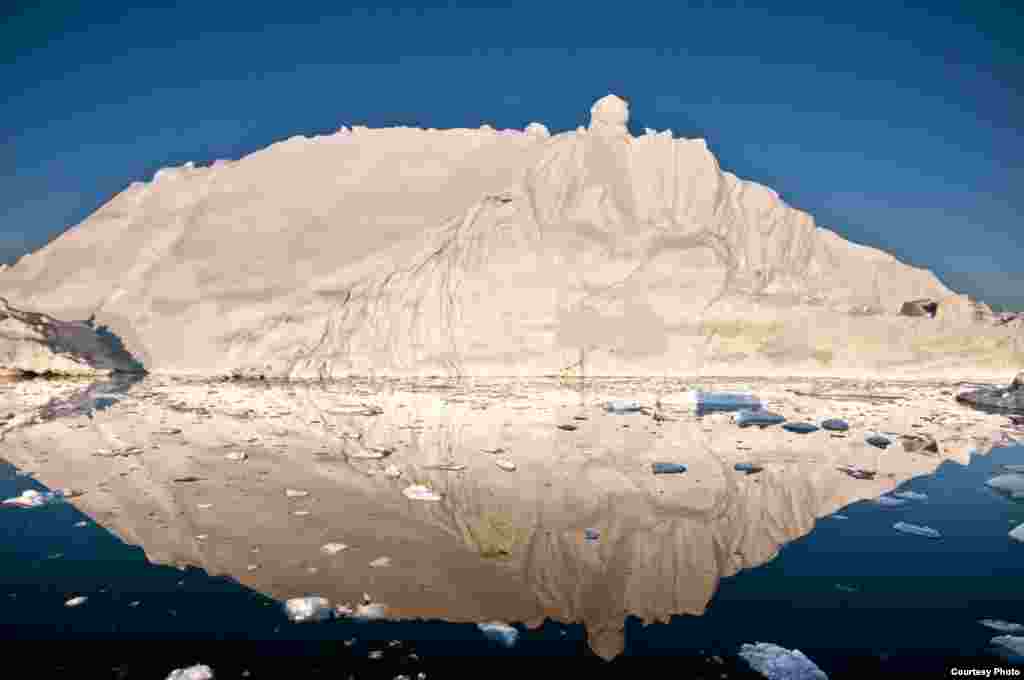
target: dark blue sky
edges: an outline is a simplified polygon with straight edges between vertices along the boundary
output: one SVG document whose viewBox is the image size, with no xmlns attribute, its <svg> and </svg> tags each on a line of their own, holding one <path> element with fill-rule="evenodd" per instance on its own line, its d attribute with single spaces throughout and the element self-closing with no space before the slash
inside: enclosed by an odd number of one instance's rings
<svg viewBox="0 0 1024 680">
<path fill-rule="evenodd" d="M 0 261 L 11 261 L 77 223 L 124 187 L 167 165 L 238 157 L 291 135 L 334 132 L 341 124 L 522 127 L 534 119 L 559 132 L 586 123 L 592 100 L 611 91 L 631 99 L 633 130 L 672 128 L 679 136 L 705 136 L 725 169 L 773 187 L 790 203 L 852 240 L 879 246 L 916 265 L 932 268 L 948 285 L 990 302 L 1024 308 L 1024 19 L 1011 3 L 873 3 L 775 2 L 782 9 L 753 3 L 518 3 L 509 8 L 443 3 L 387 8 L 349 8 L 343 3 L 124 2 L 64 3 L 59 0 L 15 5 L 8 1 L 0 13 Z"/>
</svg>

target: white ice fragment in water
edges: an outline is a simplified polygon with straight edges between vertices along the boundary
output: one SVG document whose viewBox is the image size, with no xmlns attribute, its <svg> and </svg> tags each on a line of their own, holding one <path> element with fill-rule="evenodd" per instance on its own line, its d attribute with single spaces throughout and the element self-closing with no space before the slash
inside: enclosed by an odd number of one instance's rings
<svg viewBox="0 0 1024 680">
<path fill-rule="evenodd" d="M 423 485 L 412 485 L 403 490 L 403 495 L 412 500 L 435 501 L 441 501 L 441 496 Z"/>
<path fill-rule="evenodd" d="M 882 496 L 875 500 L 877 504 L 885 506 L 900 506 L 906 504 L 907 500 L 900 498 L 895 498 L 891 496 Z"/>
<path fill-rule="evenodd" d="M 310 492 L 306 491 L 292 489 L 285 489 L 285 495 L 289 498 L 296 498 L 307 497 Z"/>
<path fill-rule="evenodd" d="M 908 490 L 908 491 L 895 492 L 891 495 L 900 499 L 918 501 L 926 501 L 928 497 L 925 493 L 920 493 Z"/>
<path fill-rule="evenodd" d="M 233 452 L 225 455 L 225 459 L 232 461 L 242 461 L 246 460 L 248 456 L 245 452 Z"/>
<path fill-rule="evenodd" d="M 847 515 L 839 513 L 836 513 L 831 516 L 835 519 L 844 520 L 845 520 L 849 519 Z"/>
<path fill-rule="evenodd" d="M 1024 625 L 995 619 L 980 619 L 978 623 L 991 629 L 1006 633 L 1013 633 L 1024 632 Z"/>
<path fill-rule="evenodd" d="M 205 504 L 197 504 L 197 508 L 203 510 L 212 508 L 214 506 L 211 504 L 207 503 Z"/>
<path fill-rule="evenodd" d="M 780 646 L 770 643 L 742 644 L 739 654 L 754 670 L 770 680 L 827 680 L 828 676 L 799 650 L 788 650 Z"/>
<path fill-rule="evenodd" d="M 77 596 L 65 602 L 65 607 L 73 608 L 79 606 L 83 604 L 87 601 L 87 597 L 83 596 Z"/>
<path fill-rule="evenodd" d="M 516 470 L 516 466 L 514 462 L 504 458 L 499 458 L 495 460 L 495 464 L 500 468 L 507 471 L 512 471 Z"/>
<path fill-rule="evenodd" d="M 1024 637 L 1018 636 L 1005 635 L 995 637 L 990 640 L 990 644 L 1004 651 L 1017 656 L 1024 656 Z"/>
<path fill-rule="evenodd" d="M 387 567 L 391 565 L 391 558 L 384 556 L 382 556 L 370 562 L 369 566 L 377 568 L 378 567 Z"/>
<path fill-rule="evenodd" d="M 922 526 L 901 522 L 896 522 L 893 526 L 894 529 L 903 533 L 927 537 L 934 538 L 940 538 L 941 534 L 936 530 L 926 526 Z"/>
<path fill-rule="evenodd" d="M 985 482 L 986 486 L 1005 493 L 1010 494 L 1024 493 L 1024 475 L 1014 473 L 1010 473 L 994 477 Z"/>
<path fill-rule="evenodd" d="M 64 500 L 63 494 L 46 492 L 44 493 L 30 489 L 25 491 L 19 496 L 13 498 L 7 499 L 2 502 L 5 505 L 14 505 L 27 508 L 41 507 L 46 505 L 59 503 Z"/>
<path fill-rule="evenodd" d="M 316 622 L 323 621 L 331 618 L 332 614 L 328 598 L 314 596 L 293 598 L 286 601 L 284 605 L 285 613 L 293 623 Z"/>
<path fill-rule="evenodd" d="M 167 676 L 166 680 L 214 680 L 214 675 L 212 670 L 209 666 L 203 665 L 196 665 L 182 669 L 175 669 Z"/>
<path fill-rule="evenodd" d="M 519 635 L 519 631 L 510 625 L 500 622 L 490 622 L 486 623 L 478 623 L 477 626 L 487 638 L 500 643 L 506 647 L 511 648 L 516 644 Z"/>
<path fill-rule="evenodd" d="M 321 547 L 321 552 L 322 552 L 328 555 L 335 555 L 347 549 L 348 548 L 347 544 L 331 542 L 333 543 L 328 543 Z"/>
<path fill-rule="evenodd" d="M 1021 524 L 1008 533 L 1009 537 L 1017 541 L 1024 543 L 1024 524 Z"/>
</svg>

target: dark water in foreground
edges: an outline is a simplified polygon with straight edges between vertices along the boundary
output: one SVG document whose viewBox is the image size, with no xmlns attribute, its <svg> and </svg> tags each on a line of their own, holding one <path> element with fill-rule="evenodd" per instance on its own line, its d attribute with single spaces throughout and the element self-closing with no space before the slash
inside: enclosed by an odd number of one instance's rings
<svg viewBox="0 0 1024 680">
<path fill-rule="evenodd" d="M 1007 538 L 1008 529 L 1024 521 L 1024 506 L 991 493 L 983 484 L 1003 463 L 1024 462 L 1024 447 L 1013 447 L 974 457 L 968 467 L 946 462 L 931 476 L 914 479 L 901 488 L 929 494 L 928 503 L 892 509 L 861 501 L 843 510 L 849 519 L 822 518 L 812 533 L 785 546 L 775 560 L 722 581 L 704 616 L 678 616 L 669 624 L 642 626 L 634 620 L 627 625 L 625 654 L 607 664 L 588 651 L 582 627 L 549 624 L 536 631 L 525 631 L 511 651 L 485 639 L 473 625 L 373 623 L 289 624 L 274 601 L 229 580 L 147 563 L 142 550 L 125 544 L 91 521 L 85 528 L 74 525 L 87 518 L 69 504 L 32 509 L 3 508 L 0 514 L 0 638 L 45 677 L 82 677 L 85 669 L 111 677 L 164 677 L 171 669 L 201 662 L 214 666 L 217 678 L 250 677 L 394 677 L 399 674 L 444 677 L 471 664 L 484 678 L 514 668 L 617 676 L 662 663 L 687 677 L 749 676 L 734 654 L 742 642 L 767 641 L 802 650 L 832 677 L 909 674 L 950 677 L 950 668 L 1012 666 L 985 652 L 988 640 L 997 633 L 977 624 L 978 618 L 1024 620 L 1024 546 Z M 0 468 L 0 495 L 6 498 L 40 486 L 7 464 Z M 942 540 L 896 534 L 890 527 L 897 520 L 942 526 Z M 73 595 L 88 595 L 88 604 L 69 610 L 63 603 Z M 382 659 L 367 658 L 372 650 L 383 650 Z"/>
<path fill-rule="evenodd" d="M 445 409 L 464 408 L 471 421 L 440 412 L 415 411 L 408 417 L 420 435 L 390 459 L 406 466 L 403 479 L 419 479 L 414 451 L 455 450 L 471 467 L 448 483 L 440 472 L 429 483 L 448 492 L 445 504 L 408 506 L 397 523 L 391 515 L 362 514 L 357 492 L 368 487 L 374 510 L 386 508 L 393 490 L 362 462 L 329 457 L 314 463 L 334 484 L 314 499 L 313 517 L 348 528 L 399 534 L 431 525 L 410 523 L 417 518 L 463 522 L 497 506 L 503 488 L 521 508 L 538 507 L 524 557 L 488 578 L 521 578 L 524 587 L 565 606 L 568 619 L 626 620 L 624 651 L 609 663 L 596 656 L 585 626 L 548 622 L 534 631 L 517 624 L 521 637 L 512 649 L 486 639 L 473 623 L 333 621 L 319 624 L 290 624 L 278 601 L 229 577 L 212 577 L 199 568 L 156 565 L 147 560 L 165 535 L 156 529 L 147 547 L 127 544 L 69 503 L 29 509 L 0 506 L 0 641 L 38 677 L 166 678 L 170 670 L 201 663 L 213 666 L 217 678 L 300 678 L 557 676 L 759 678 L 736 655 L 742 643 L 769 642 L 804 652 L 833 678 L 900 677 L 956 677 L 955 669 L 1010 669 L 1014 662 L 993 654 L 987 643 L 999 633 L 977 623 L 984 618 L 1024 623 L 1024 546 L 1006 535 L 1024 520 L 1024 505 L 993 493 L 983 484 L 1005 464 L 1024 463 L 1024 447 L 995 448 L 963 465 L 950 461 L 899 486 L 928 496 L 893 508 L 875 503 L 869 486 L 829 487 L 834 462 L 816 462 L 793 449 L 796 467 L 779 464 L 752 479 L 735 473 L 715 482 L 716 456 L 686 438 L 703 431 L 700 422 L 657 425 L 639 416 L 619 417 L 588 413 L 569 434 L 552 426 L 551 417 L 526 405 L 481 406 L 452 399 Z M 309 524 L 280 520 L 279 532 L 252 515 L 282 493 L 275 489 L 214 501 L 221 528 L 237 528 L 241 536 L 215 535 L 204 555 L 230 573 L 230 561 L 216 553 L 248 539 L 262 547 L 265 591 L 297 576 L 292 558 L 307 556 L 322 543 Z M 71 480 L 96 469 L 119 471 L 136 501 L 163 487 L 150 484 L 178 454 L 148 451 L 140 458 L 112 463 L 109 458 L 51 456 Z M 407 404 L 387 404 L 384 415 L 346 412 L 333 434 L 345 440 L 401 442 Z M 198 411 L 179 434 L 184 453 L 218 450 L 207 433 L 253 435 L 258 423 Z M 117 402 L 124 385 L 99 385 L 43 407 L 44 420 L 77 417 L 84 404 L 98 413 Z M 474 437 L 502 431 L 515 452 L 537 451 L 541 465 L 517 452 L 518 473 L 498 472 Z M 663 483 L 630 461 L 650 449 L 692 463 L 688 474 Z M 731 577 L 717 572 L 733 548 L 751 550 L 806 531 L 814 529 Z M 417 570 L 438 562 L 442 581 L 452 581 L 458 567 L 428 535 L 412 544 Z M 281 431 L 290 452 L 284 457 L 252 444 L 246 469 L 258 474 L 267 461 L 281 461 L 283 472 L 299 469 L 298 437 Z M 0 458 L 0 499 L 47 489 Z M 353 561 L 323 567 L 325 589 L 342 582 L 367 583 L 378 596 L 387 583 L 359 576 Z M 473 581 L 446 591 L 438 616 L 485 595 L 493 581 Z M 565 533 L 564 517 L 602 528 L 592 547 L 545 538 Z M 631 611 L 678 611 L 694 602 L 704 614 L 674 616 L 669 623 L 644 625 Z M 819 497 L 848 488 L 864 499 L 831 514 Z M 938 540 L 893 531 L 895 521 L 932 526 L 943 533 Z M 114 424 L 142 432 L 127 416 L 146 405 L 144 395 L 118 419 L 94 424 L 109 433 Z M 307 424 L 324 422 L 340 405 L 325 397 L 327 406 L 308 416 Z M 200 497 L 177 495 L 171 507 L 186 515 Z M 723 484 L 709 510 L 700 510 L 704 491 Z M 658 523 L 652 509 L 693 522 Z M 125 511 L 120 520 L 130 527 L 142 511 Z M 677 508 L 659 504 L 662 492 L 681 503 Z M 65 601 L 86 595 L 87 603 L 68 609 Z M 625 487 L 642 490 L 636 495 L 609 493 Z M 155 412 L 161 423 L 172 411 L 163 406 Z M 583 502 L 591 496 L 603 499 L 592 509 Z M 470 422 L 476 435 L 458 438 Z M 626 464 L 608 457 L 623 451 Z M 554 422 L 571 422 L 566 410 Z"/>
</svg>

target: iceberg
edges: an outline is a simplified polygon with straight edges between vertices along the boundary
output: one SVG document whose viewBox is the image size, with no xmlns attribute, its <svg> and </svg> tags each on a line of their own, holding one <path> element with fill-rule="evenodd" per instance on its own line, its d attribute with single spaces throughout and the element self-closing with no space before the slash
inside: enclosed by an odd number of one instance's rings
<svg viewBox="0 0 1024 680">
<path fill-rule="evenodd" d="M 903 522 L 898 522 L 893 525 L 893 528 L 900 532 L 908 534 L 932 538 L 940 538 L 941 536 L 940 532 L 930 527 L 911 524 Z"/>
<path fill-rule="evenodd" d="M 504 646 L 510 648 L 516 644 L 519 635 L 519 631 L 510 625 L 500 622 L 491 622 L 487 623 L 478 623 L 477 627 L 487 638 L 500 643 Z"/>
</svg>

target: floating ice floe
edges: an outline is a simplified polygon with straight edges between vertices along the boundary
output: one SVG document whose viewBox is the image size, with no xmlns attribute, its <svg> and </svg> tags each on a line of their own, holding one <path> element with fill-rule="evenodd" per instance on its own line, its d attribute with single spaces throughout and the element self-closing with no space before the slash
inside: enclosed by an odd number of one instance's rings
<svg viewBox="0 0 1024 680">
<path fill-rule="evenodd" d="M 391 455 L 394 453 L 394 449 L 386 448 L 368 447 L 364 450 L 355 452 L 356 453 L 349 454 L 349 458 L 355 459 L 372 460 L 379 460 Z"/>
<path fill-rule="evenodd" d="M 1024 543 L 1024 523 L 1011 530 L 1008 534 L 1010 538 L 1020 542 Z"/>
<path fill-rule="evenodd" d="M 925 494 L 908 490 L 906 491 L 896 492 L 891 495 L 895 497 L 901 499 L 915 501 L 925 501 L 929 497 Z"/>
<path fill-rule="evenodd" d="M 993 637 L 990 641 L 990 644 L 1001 652 L 1016 656 L 1024 657 L 1024 637 L 1018 636 L 1005 635 Z"/>
<path fill-rule="evenodd" d="M 424 485 L 411 485 L 403 490 L 403 495 L 412 500 L 433 501 L 440 501 L 442 497 Z"/>
<path fill-rule="evenodd" d="M 991 629 L 1006 633 L 1015 633 L 1024 632 L 1024 625 L 995 619 L 980 619 L 978 623 Z"/>
<path fill-rule="evenodd" d="M 370 562 L 369 565 L 371 567 L 378 568 L 387 567 L 391 566 L 391 558 L 384 556 L 382 556 Z"/>
<path fill-rule="evenodd" d="M 184 668 L 174 669 L 168 677 L 167 675 L 167 680 L 213 680 L 213 670 L 208 666 L 197 665 Z"/>
<path fill-rule="evenodd" d="M 642 411 L 643 408 L 640 402 L 636 400 L 628 400 L 617 399 L 608 401 L 605 405 L 605 409 L 610 413 L 630 413 Z"/>
<path fill-rule="evenodd" d="M 834 513 L 831 518 L 842 520 L 846 520 L 850 518 L 847 515 L 839 513 Z"/>
<path fill-rule="evenodd" d="M 63 502 L 66 498 L 64 491 L 60 490 L 55 492 L 41 492 L 30 489 L 25 491 L 19 496 L 2 501 L 2 504 L 28 508 L 40 507 Z"/>
<path fill-rule="evenodd" d="M 500 468 L 507 471 L 516 471 L 516 464 L 510 460 L 503 458 L 499 458 L 495 460 L 495 464 Z"/>
<path fill-rule="evenodd" d="M 805 655 L 798 650 L 788 650 L 780 646 L 770 643 L 742 644 L 739 654 L 754 670 L 770 680 L 828 680 L 828 676 Z"/>
<path fill-rule="evenodd" d="M 246 460 L 248 456 L 245 452 L 233 452 L 225 455 L 225 459 L 232 461 L 242 461 Z"/>
<path fill-rule="evenodd" d="M 516 644 L 519 635 L 519 631 L 510 625 L 500 622 L 490 622 L 486 623 L 478 623 L 476 627 L 489 639 L 498 642 L 506 647 L 511 648 Z"/>
<path fill-rule="evenodd" d="M 985 482 L 986 486 L 1001 492 L 1013 495 L 1014 494 L 1024 493 L 1024 474 L 1011 473 L 997 476 Z"/>
<path fill-rule="evenodd" d="M 911 524 L 903 522 L 896 522 L 893 526 L 894 529 L 903 533 L 933 538 L 940 538 L 941 536 L 940 532 L 930 527 Z"/>
<path fill-rule="evenodd" d="M 284 610 L 290 621 L 295 623 L 316 622 L 328 620 L 334 615 L 327 598 L 315 596 L 307 597 L 294 598 L 287 600 L 284 604 Z"/>
<path fill-rule="evenodd" d="M 196 665 L 182 669 L 175 669 L 167 676 L 166 680 L 214 680 L 214 674 L 211 668 L 205 665 Z"/>
<path fill-rule="evenodd" d="M 285 493 L 286 497 L 291 498 L 296 498 L 307 497 L 310 493 L 307 491 L 291 489 L 285 489 Z"/>
<path fill-rule="evenodd" d="M 72 608 L 77 607 L 85 603 L 89 599 L 85 596 L 78 596 L 73 598 L 72 598 L 65 602 L 65 607 Z"/>
<path fill-rule="evenodd" d="M 883 495 L 876 499 L 876 504 L 884 506 L 900 506 L 904 505 L 908 502 L 906 499 Z"/>
</svg>

